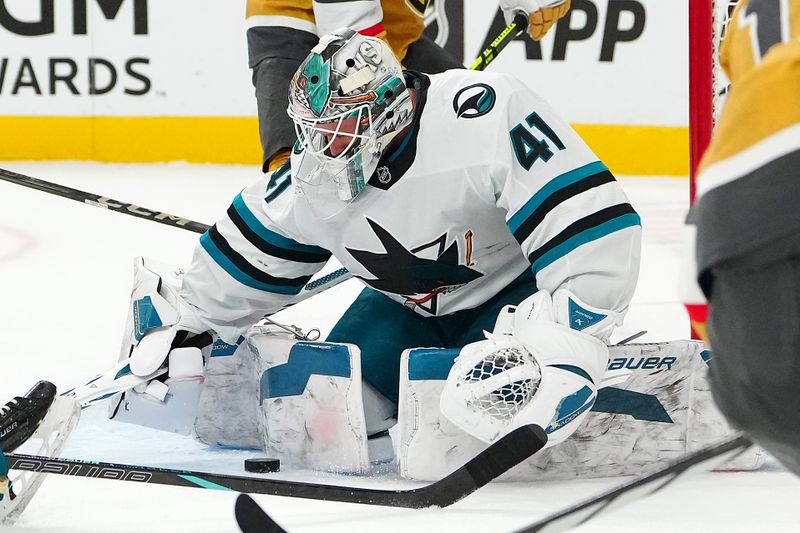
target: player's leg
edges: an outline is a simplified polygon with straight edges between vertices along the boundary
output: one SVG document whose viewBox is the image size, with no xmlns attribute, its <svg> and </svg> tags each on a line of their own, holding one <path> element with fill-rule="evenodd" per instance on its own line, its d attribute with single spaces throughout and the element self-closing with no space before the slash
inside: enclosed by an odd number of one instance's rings
<svg viewBox="0 0 800 533">
<path fill-rule="evenodd" d="M 361 350 L 361 362 L 363 379 L 379 393 L 395 403 L 398 399 L 399 365 L 401 353 L 407 348 L 416 346 L 439 347 L 444 345 L 444 336 L 436 318 L 427 318 L 418 314 L 380 293 L 371 289 L 364 289 L 327 336 L 327 342 L 355 343 Z"/>
<path fill-rule="evenodd" d="M 537 291 L 535 276 L 530 269 L 526 269 L 523 273 L 497 294 L 486 302 L 474 309 L 463 311 L 455 314 L 448 338 L 448 348 L 460 348 L 470 343 L 476 342 L 484 339 L 483 331 L 492 331 L 501 310 L 507 305 L 517 305 Z"/>
<path fill-rule="evenodd" d="M 788 468 L 800 476 L 800 398 L 796 391 L 800 376 L 800 330 L 796 327 L 800 316 L 800 253 L 787 258 L 773 257 L 768 263 L 765 256 L 771 250 L 761 250 L 749 258 L 732 261 L 714 268 L 714 282 L 710 301 L 709 332 L 713 352 L 711 366 L 712 389 L 719 407 L 734 425 L 746 431 Z M 773 255 L 786 250 L 785 245 L 771 247 Z"/>
<path fill-rule="evenodd" d="M 421 35 L 420 38 L 410 44 L 408 48 L 404 59 L 402 63 L 405 68 L 431 74 L 439 73 L 451 69 L 463 69 L 464 65 L 460 62 L 447 51 L 425 35 Z"/>
<path fill-rule="evenodd" d="M 318 43 L 318 37 L 312 33 L 287 27 L 259 27 L 250 28 L 247 33 L 249 57 L 258 110 L 259 131 L 263 152 L 263 171 L 274 170 L 286 160 L 296 139 L 295 129 L 286 112 L 289 83 L 292 76 L 312 47 Z"/>
</svg>

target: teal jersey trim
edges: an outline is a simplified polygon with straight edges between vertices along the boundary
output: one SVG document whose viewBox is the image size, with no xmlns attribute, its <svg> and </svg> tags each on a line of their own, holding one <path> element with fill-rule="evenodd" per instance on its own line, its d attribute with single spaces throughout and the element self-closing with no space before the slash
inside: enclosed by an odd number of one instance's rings
<svg viewBox="0 0 800 533">
<path fill-rule="evenodd" d="M 270 230 L 264 226 L 247 206 L 241 194 L 238 194 L 233 201 L 233 205 L 237 212 L 245 223 L 262 239 L 275 247 L 312 254 L 318 254 L 329 255 L 329 251 L 316 246 L 303 244 L 284 236 Z"/>
<path fill-rule="evenodd" d="M 200 243 L 203 248 L 220 267 L 227 272 L 230 276 L 243 285 L 256 289 L 277 294 L 290 295 L 297 295 L 302 289 L 304 285 L 296 286 L 283 286 L 268 284 L 257 280 L 244 272 L 235 265 L 228 257 L 223 254 L 212 240 L 207 231 L 200 238 Z"/>
<path fill-rule="evenodd" d="M 553 248 L 541 256 L 532 263 L 531 268 L 535 274 L 566 255 L 580 246 L 599 239 L 618 231 L 631 227 L 640 226 L 641 222 L 640 216 L 636 213 L 628 213 L 593 227 L 587 229 Z"/>
<path fill-rule="evenodd" d="M 539 190 L 508 220 L 507 225 L 514 234 L 526 220 L 551 196 L 556 192 L 573 184 L 583 179 L 608 170 L 606 166 L 601 161 L 596 161 L 562 174 L 554 178 Z"/>
</svg>

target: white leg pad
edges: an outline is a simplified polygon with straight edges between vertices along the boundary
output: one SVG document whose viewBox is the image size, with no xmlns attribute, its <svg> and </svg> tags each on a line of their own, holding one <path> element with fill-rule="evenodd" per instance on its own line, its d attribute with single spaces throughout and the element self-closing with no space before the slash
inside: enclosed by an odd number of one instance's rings
<svg viewBox="0 0 800 533">
<path fill-rule="evenodd" d="M 261 440 L 258 429 L 258 389 L 253 350 L 244 339 L 240 339 L 239 345 L 229 345 L 219 340 L 213 345 L 205 370 L 205 379 L 194 424 L 194 434 L 197 439 L 205 444 L 241 448 L 261 449 Z M 283 342 L 285 338 L 273 337 L 276 342 Z"/>
<path fill-rule="evenodd" d="M 353 345 L 313 342 L 298 342 L 283 350 L 264 347 L 262 341 L 256 337 L 249 337 L 249 342 L 257 348 L 256 368 L 259 374 L 259 426 L 266 454 L 292 466 L 335 472 L 366 473 L 370 466 L 362 393 L 360 358 L 360 350 Z"/>
<path fill-rule="evenodd" d="M 598 400 L 580 428 L 563 443 L 542 451 L 504 476 L 508 480 L 549 480 L 638 474 L 661 467 L 675 459 L 734 433 L 713 403 L 707 377 L 708 353 L 698 341 L 674 341 L 655 344 L 638 344 L 610 347 L 609 371 L 630 370 L 632 376 L 624 383 L 605 387 L 599 391 Z M 421 480 L 435 480 L 448 473 L 485 448 L 485 444 L 459 429 L 442 415 L 439 409 L 439 398 L 457 350 L 415 349 L 405 351 L 401 359 L 400 398 L 398 422 L 398 464 L 402 477 Z M 765 459 L 764 450 L 756 449 L 734 460 L 727 468 L 746 470 L 759 468 Z"/>
</svg>

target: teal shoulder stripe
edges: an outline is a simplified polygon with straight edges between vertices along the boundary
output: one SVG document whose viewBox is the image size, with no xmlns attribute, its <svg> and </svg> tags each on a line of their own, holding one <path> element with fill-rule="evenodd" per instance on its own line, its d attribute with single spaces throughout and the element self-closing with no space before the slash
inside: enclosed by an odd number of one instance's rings
<svg viewBox="0 0 800 533">
<path fill-rule="evenodd" d="M 256 289 L 279 294 L 290 295 L 296 295 L 302 290 L 302 286 L 297 287 L 272 285 L 260 281 L 247 274 L 237 267 L 216 245 L 206 231 L 200 238 L 200 243 L 203 248 L 221 268 L 237 281 L 246 286 Z"/>
<path fill-rule="evenodd" d="M 231 491 L 234 490 L 228 487 L 211 482 L 203 479 L 196 476 L 188 475 L 180 475 L 178 476 L 189 482 L 199 486 L 207 489 Z"/>
<path fill-rule="evenodd" d="M 560 175 L 554 178 L 539 190 L 508 220 L 507 224 L 512 233 L 515 233 L 519 228 L 545 200 L 557 191 L 575 183 L 585 178 L 607 170 L 606 165 L 599 161 L 593 162 Z"/>
<path fill-rule="evenodd" d="M 627 228 L 641 225 L 640 216 L 636 213 L 627 213 L 593 227 L 587 229 L 573 236 L 544 254 L 531 264 L 531 268 L 535 274 L 566 255 L 580 246 L 601 238 L 620 230 Z"/>
<path fill-rule="evenodd" d="M 329 254 L 328 250 L 315 246 L 302 244 L 268 229 L 261 223 L 247 206 L 241 194 L 238 194 L 233 201 L 233 206 L 247 225 L 261 238 L 270 244 L 280 248 L 314 254 Z"/>
</svg>

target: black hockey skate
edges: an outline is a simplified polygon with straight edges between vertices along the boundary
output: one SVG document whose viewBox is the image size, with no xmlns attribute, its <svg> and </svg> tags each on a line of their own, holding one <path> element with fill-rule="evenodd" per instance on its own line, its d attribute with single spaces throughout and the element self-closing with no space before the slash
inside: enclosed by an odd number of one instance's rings
<svg viewBox="0 0 800 533">
<path fill-rule="evenodd" d="M 27 393 L 22 397 L 16 397 L 5 404 L 0 410 L 0 449 L 7 453 L 11 452 L 30 438 L 35 432 L 48 412 L 56 396 L 56 386 L 46 381 L 40 381 Z"/>
</svg>

